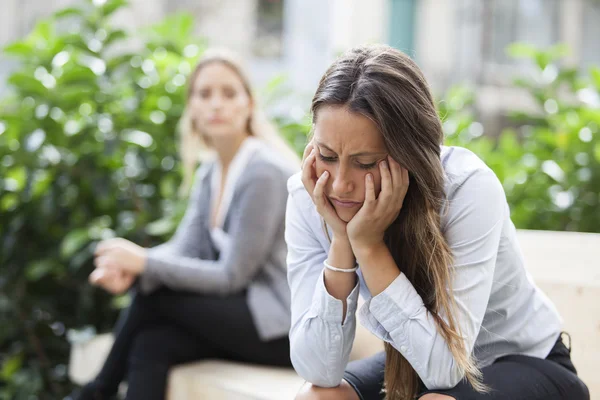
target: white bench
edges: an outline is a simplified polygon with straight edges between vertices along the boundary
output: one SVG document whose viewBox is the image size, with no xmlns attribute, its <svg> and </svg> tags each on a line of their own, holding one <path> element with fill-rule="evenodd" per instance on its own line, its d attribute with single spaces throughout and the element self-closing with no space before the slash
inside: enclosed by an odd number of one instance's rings
<svg viewBox="0 0 600 400">
<path fill-rule="evenodd" d="M 555 303 L 565 321 L 565 330 L 571 334 L 573 342 L 572 356 L 579 373 L 590 389 L 593 399 L 600 400 L 600 375 L 597 371 L 600 354 L 600 234 L 589 234 L 561 232 L 529 231 L 519 230 L 519 239 L 530 272 L 536 282 Z M 175 367 L 170 375 L 167 399 L 172 400 L 206 399 L 249 400 L 275 400 L 292 399 L 304 381 L 290 369 L 265 367 L 215 360 L 210 360 Z M 69 375 L 75 383 L 82 384 L 93 378 L 99 369 L 112 343 L 112 338 L 109 334 L 99 336 L 86 343 L 75 344 L 72 349 Z M 357 334 L 351 358 L 360 359 L 383 349 L 381 342 L 358 324 Z"/>
</svg>

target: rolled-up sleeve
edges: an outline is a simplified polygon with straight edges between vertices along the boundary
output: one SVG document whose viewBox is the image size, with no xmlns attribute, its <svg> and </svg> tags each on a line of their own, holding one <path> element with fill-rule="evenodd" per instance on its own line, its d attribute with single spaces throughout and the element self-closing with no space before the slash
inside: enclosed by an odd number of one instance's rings
<svg viewBox="0 0 600 400">
<path fill-rule="evenodd" d="M 355 312 L 359 293 L 358 283 L 347 298 L 347 310 L 345 320 L 343 320 L 343 303 L 329 294 L 325 288 L 323 272 L 323 263 L 327 257 L 327 252 L 315 237 L 294 200 L 293 193 L 288 198 L 285 235 L 288 248 L 287 262 L 288 266 L 288 279 L 291 291 L 292 307 L 291 313 L 292 323 L 290 333 L 291 359 L 296 372 L 303 378 L 315 385 L 323 387 L 334 387 L 340 384 L 347 364 L 354 339 L 356 324 Z"/>
<path fill-rule="evenodd" d="M 491 170 L 480 169 L 465 179 L 449 199 L 448 221 L 444 233 L 454 257 L 452 293 L 458 308 L 455 317 L 464 338 L 466 351 L 470 354 L 481 327 L 491 291 L 501 235 L 508 208 L 501 184 Z M 365 302 L 359 313 L 360 320 L 380 338 L 394 346 L 411 364 L 428 389 L 452 388 L 464 378 L 464 373 L 457 364 L 445 340 L 438 330 L 436 322 L 425 306 L 421 297 L 404 274 L 400 274 L 383 292 Z"/>
</svg>

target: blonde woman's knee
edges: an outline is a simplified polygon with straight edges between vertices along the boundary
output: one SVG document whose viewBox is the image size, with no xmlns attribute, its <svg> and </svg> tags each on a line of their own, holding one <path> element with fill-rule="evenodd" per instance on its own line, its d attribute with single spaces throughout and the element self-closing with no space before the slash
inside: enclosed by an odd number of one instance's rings
<svg viewBox="0 0 600 400">
<path fill-rule="evenodd" d="M 307 382 L 302 387 L 295 397 L 296 400 L 359 400 L 359 397 L 352 387 L 345 381 L 343 381 L 338 387 L 330 388 L 326 388 L 315 386 Z"/>
</svg>

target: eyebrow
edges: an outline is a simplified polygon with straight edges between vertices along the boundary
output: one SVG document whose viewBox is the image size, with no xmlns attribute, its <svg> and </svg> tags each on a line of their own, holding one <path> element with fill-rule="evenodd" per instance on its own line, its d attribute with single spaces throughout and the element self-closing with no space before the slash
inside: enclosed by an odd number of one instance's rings
<svg viewBox="0 0 600 400">
<path fill-rule="evenodd" d="M 351 156 L 349 157 L 371 156 L 378 155 L 387 155 L 387 152 L 370 152 L 364 151 L 366 152 L 361 152 L 349 155 Z M 318 141 L 315 141 L 319 147 L 321 147 L 325 148 L 325 149 L 337 154 L 336 152 L 326 145 Z"/>
</svg>

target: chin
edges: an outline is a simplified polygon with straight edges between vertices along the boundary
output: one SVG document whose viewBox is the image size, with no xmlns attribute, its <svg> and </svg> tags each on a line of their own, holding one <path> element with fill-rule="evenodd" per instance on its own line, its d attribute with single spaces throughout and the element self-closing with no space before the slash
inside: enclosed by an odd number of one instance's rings
<svg viewBox="0 0 600 400">
<path fill-rule="evenodd" d="M 338 216 L 341 220 L 347 223 L 354 217 L 358 211 L 359 210 L 347 209 L 341 209 L 336 207 L 335 209 Z"/>
</svg>

